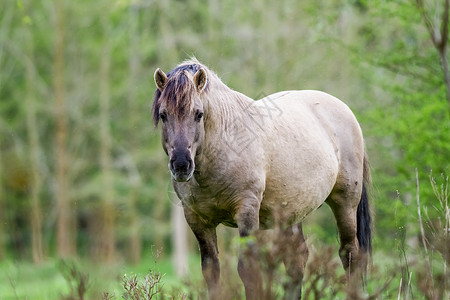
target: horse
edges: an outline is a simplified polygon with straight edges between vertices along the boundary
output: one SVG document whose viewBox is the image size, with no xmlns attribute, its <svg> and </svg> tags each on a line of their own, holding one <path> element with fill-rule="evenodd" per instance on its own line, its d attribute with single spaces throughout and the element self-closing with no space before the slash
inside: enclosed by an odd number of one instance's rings
<svg viewBox="0 0 450 300">
<path fill-rule="evenodd" d="M 247 299 L 262 299 L 263 291 L 258 259 L 252 248 L 251 237 L 261 230 L 280 226 L 283 235 L 289 237 L 291 242 L 280 247 L 296 254 L 282 257 L 291 282 L 285 289 L 285 299 L 301 299 L 301 286 L 308 254 L 301 223 L 304 218 L 325 203 L 329 205 L 335 217 L 340 241 L 339 255 L 344 268 L 350 275 L 366 267 L 364 260 L 365 254 L 371 253 L 371 216 L 367 189 L 370 183 L 370 172 L 362 131 L 356 118 L 347 105 L 338 99 L 324 92 L 309 90 L 295 90 L 279 92 L 256 101 L 230 88 L 210 69 L 194 58 L 183 62 L 166 74 L 159 67 L 154 74 L 156 88 L 152 108 L 155 128 L 161 123 L 161 136 L 162 146 L 169 159 L 169 168 L 174 189 L 182 204 L 186 220 L 198 242 L 203 276 L 207 284 L 209 299 L 218 299 L 220 294 L 220 266 L 218 256 L 216 228 L 219 224 L 238 228 L 239 236 L 248 241 L 240 251 L 238 262 L 238 273 L 243 283 Z"/>
</svg>

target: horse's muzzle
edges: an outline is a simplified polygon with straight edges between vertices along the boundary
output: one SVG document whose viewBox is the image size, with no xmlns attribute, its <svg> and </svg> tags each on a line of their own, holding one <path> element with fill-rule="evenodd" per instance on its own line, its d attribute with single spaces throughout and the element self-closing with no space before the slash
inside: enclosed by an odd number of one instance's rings
<svg viewBox="0 0 450 300">
<path fill-rule="evenodd" d="M 193 174 L 194 169 L 194 165 L 192 159 L 190 158 L 190 154 L 186 154 L 182 155 L 175 155 L 170 159 L 169 166 L 173 179 L 178 182 L 184 182 L 189 181 Z"/>
</svg>

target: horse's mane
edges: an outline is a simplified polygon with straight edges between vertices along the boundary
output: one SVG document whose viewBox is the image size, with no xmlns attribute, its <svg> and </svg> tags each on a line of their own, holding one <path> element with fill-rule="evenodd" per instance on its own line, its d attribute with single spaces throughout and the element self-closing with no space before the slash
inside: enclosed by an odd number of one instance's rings
<svg viewBox="0 0 450 300">
<path fill-rule="evenodd" d="M 160 114 L 159 109 L 162 103 L 165 101 L 167 111 L 179 118 L 181 118 L 191 111 L 193 108 L 192 96 L 196 91 L 192 78 L 197 71 L 202 68 L 208 73 L 208 78 L 211 79 L 213 72 L 211 71 L 205 66 L 199 63 L 197 59 L 193 58 L 185 61 L 169 72 L 167 74 L 168 79 L 162 92 L 157 88 L 154 95 L 153 110 L 153 119 L 155 126 L 157 126 L 160 118 Z M 208 92 L 210 84 L 209 79 L 203 92 Z"/>
</svg>

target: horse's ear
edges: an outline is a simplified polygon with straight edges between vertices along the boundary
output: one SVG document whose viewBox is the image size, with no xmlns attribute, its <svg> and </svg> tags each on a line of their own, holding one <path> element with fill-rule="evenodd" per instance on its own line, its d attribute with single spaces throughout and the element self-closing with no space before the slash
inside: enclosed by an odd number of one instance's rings
<svg viewBox="0 0 450 300">
<path fill-rule="evenodd" d="M 155 71 L 154 76 L 154 80 L 156 85 L 158 89 L 162 92 L 167 81 L 167 75 L 159 68 Z"/>
<path fill-rule="evenodd" d="M 201 93 L 205 88 L 207 84 L 207 75 L 206 71 L 202 68 L 200 68 L 195 74 L 193 78 L 194 83 L 196 87 L 198 93 Z"/>
</svg>

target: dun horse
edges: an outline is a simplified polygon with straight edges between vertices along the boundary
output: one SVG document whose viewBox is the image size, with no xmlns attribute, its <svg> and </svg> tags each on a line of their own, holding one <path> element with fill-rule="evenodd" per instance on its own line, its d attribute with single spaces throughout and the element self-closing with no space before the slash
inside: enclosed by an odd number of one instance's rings
<svg viewBox="0 0 450 300">
<path fill-rule="evenodd" d="M 153 119 L 156 126 L 162 122 L 162 145 L 169 158 L 169 166 L 174 188 L 183 205 L 186 220 L 197 238 L 201 254 L 202 273 L 207 283 L 209 298 L 217 298 L 220 290 L 219 283 L 220 270 L 217 245 L 216 228 L 220 223 L 238 228 L 240 237 L 253 236 L 258 230 L 272 228 L 275 223 L 281 227 L 283 233 L 294 241 L 279 247 L 292 254 L 295 250 L 299 254 L 282 257 L 292 283 L 285 287 L 285 298 L 300 298 L 302 280 L 308 253 L 301 226 L 302 219 L 315 210 L 325 202 L 330 206 L 335 216 L 341 244 L 339 254 L 344 267 L 349 274 L 365 267 L 364 256 L 371 251 L 371 220 L 366 189 L 370 177 L 362 132 L 354 115 L 344 103 L 334 97 L 322 92 L 309 90 L 280 92 L 256 101 L 227 87 L 214 72 L 194 59 L 181 64 L 167 74 L 157 68 L 154 78 L 157 87 L 153 105 Z M 239 252 L 238 272 L 244 284 L 246 299 L 259 299 L 263 298 L 261 277 L 258 273 L 258 258 L 248 250 L 253 246 L 249 242 L 248 249 Z"/>
</svg>

